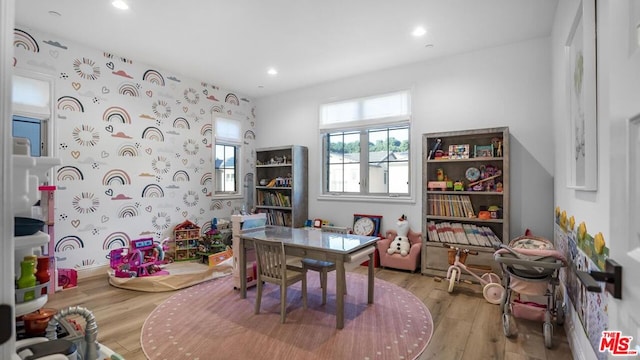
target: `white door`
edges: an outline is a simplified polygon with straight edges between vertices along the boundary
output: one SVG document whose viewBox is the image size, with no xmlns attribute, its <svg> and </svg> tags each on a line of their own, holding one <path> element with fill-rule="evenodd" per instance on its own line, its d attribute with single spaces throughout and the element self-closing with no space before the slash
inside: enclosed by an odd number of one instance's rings
<svg viewBox="0 0 640 360">
<path fill-rule="evenodd" d="M 640 0 L 606 1 L 610 32 L 604 40 L 611 45 L 608 70 L 610 76 L 608 90 L 608 102 L 610 117 L 610 175 L 611 197 L 610 210 L 611 228 L 611 238 L 607 240 L 610 248 L 610 257 L 623 266 L 623 288 L 621 301 L 613 299 L 609 303 L 609 330 L 619 330 L 626 336 L 632 336 L 636 348 L 640 353 L 640 119 Z"/>
<path fill-rule="evenodd" d="M 9 185 L 10 177 L 10 164 L 11 122 L 4 119 L 11 119 L 11 77 L 13 62 L 13 54 L 14 0 L 2 1 L 0 3 L 0 54 L 0 92 L 1 96 L 0 101 L 0 305 L 14 307 L 14 255 L 12 223 L 12 212 L 8 204 L 12 203 Z M 14 322 L 12 309 L 9 322 L 4 318 L 0 319 L 0 326 L 5 328 L 0 331 L 4 331 L 6 327 L 12 332 L 9 340 L 0 344 L 0 359 L 15 359 Z"/>
</svg>

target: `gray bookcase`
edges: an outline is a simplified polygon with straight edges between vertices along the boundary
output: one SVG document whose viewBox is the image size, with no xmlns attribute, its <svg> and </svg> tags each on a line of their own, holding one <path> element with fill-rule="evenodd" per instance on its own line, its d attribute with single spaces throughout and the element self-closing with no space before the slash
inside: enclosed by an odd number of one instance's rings
<svg viewBox="0 0 640 360">
<path fill-rule="evenodd" d="M 448 243 L 473 250 L 478 251 L 479 255 L 469 255 L 466 260 L 466 264 L 482 269 L 500 274 L 499 269 L 492 256 L 494 249 L 490 242 L 508 243 L 510 210 L 509 205 L 509 132 L 508 127 L 493 128 L 423 134 L 422 147 L 422 159 L 423 163 L 422 184 L 422 225 L 424 247 L 422 253 L 422 274 L 445 277 L 449 266 L 448 250 L 443 244 Z M 490 211 L 482 214 L 490 218 L 480 218 L 480 210 Z M 444 175 L 451 182 L 440 181 Z M 479 180 L 484 180 L 475 184 Z"/>
<path fill-rule="evenodd" d="M 308 217 L 308 151 L 307 147 L 296 145 L 256 149 L 255 204 L 256 212 L 267 214 L 267 224 L 295 227 L 303 227 Z"/>
</svg>

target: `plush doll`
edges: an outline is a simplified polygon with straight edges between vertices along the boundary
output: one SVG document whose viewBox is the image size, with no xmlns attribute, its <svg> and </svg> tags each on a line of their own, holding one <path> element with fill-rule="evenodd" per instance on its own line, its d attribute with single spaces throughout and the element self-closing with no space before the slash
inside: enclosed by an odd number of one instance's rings
<svg viewBox="0 0 640 360">
<path fill-rule="evenodd" d="M 388 254 L 400 253 L 402 257 L 403 256 L 407 256 L 410 250 L 411 244 L 407 236 L 409 229 L 409 223 L 406 219 L 406 215 L 402 215 L 398 220 L 397 225 L 397 235 L 390 245 L 388 251 L 387 249 Z"/>
</svg>

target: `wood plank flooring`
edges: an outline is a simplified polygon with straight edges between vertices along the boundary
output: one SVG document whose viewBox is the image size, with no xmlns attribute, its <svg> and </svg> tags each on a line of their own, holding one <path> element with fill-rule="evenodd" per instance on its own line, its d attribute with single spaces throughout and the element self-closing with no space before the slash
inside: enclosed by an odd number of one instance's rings
<svg viewBox="0 0 640 360">
<path fill-rule="evenodd" d="M 429 345 L 419 359 L 456 360 L 500 359 L 509 360 L 536 360 L 571 359 L 572 356 L 563 327 L 554 327 L 553 349 L 545 349 L 541 323 L 516 319 L 518 335 L 508 339 L 503 335 L 500 307 L 486 302 L 479 284 L 461 284 L 455 288 L 453 293 L 447 293 L 447 283 L 434 281 L 432 277 L 402 271 L 376 268 L 376 277 L 407 289 L 423 301 L 431 312 L 434 323 L 434 333 Z M 149 293 L 121 289 L 110 286 L 105 275 L 80 280 L 77 288 L 63 291 L 50 296 L 47 307 L 60 308 L 77 305 L 86 307 L 94 313 L 98 324 L 98 341 L 130 360 L 146 360 L 139 340 L 141 329 L 148 314 L 175 292 Z M 353 270 L 366 275 L 366 266 Z"/>
</svg>

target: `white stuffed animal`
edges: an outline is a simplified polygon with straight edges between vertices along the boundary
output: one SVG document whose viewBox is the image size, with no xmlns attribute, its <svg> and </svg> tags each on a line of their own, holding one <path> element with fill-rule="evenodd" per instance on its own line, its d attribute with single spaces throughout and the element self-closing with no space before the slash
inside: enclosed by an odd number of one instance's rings
<svg viewBox="0 0 640 360">
<path fill-rule="evenodd" d="M 387 251 L 389 255 L 390 254 L 399 253 L 403 256 L 407 256 L 410 250 L 411 244 L 407 236 L 409 229 L 409 223 L 404 215 L 397 221 L 397 235 L 390 245 Z"/>
</svg>

